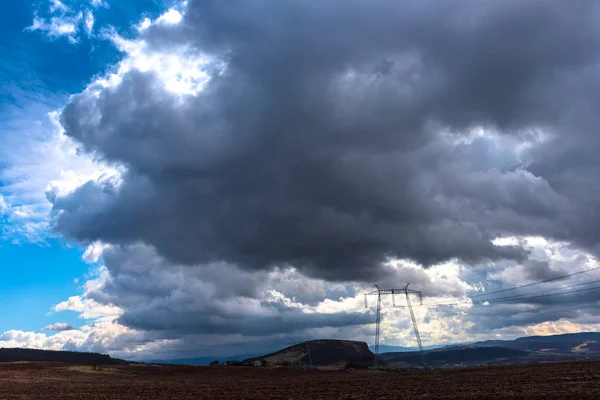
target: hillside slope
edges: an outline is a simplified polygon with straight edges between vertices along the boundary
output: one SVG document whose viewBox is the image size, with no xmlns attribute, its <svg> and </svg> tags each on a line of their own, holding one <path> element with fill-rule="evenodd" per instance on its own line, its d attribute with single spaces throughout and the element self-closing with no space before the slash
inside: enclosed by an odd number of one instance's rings
<svg viewBox="0 0 600 400">
<path fill-rule="evenodd" d="M 548 361 L 558 361 L 591 360 L 600 359 L 600 332 L 583 332 L 582 333 L 566 334 L 547 336 L 536 336 L 524 337 L 513 340 L 491 340 L 459 345 L 452 345 L 441 348 L 426 351 L 426 357 L 429 364 L 433 366 L 499 364 L 530 363 Z M 391 363 L 417 365 L 421 363 L 419 352 L 392 352 L 381 354 L 382 358 Z"/>
<path fill-rule="evenodd" d="M 524 337 L 509 341 L 497 340 L 486 341 L 474 343 L 470 346 L 479 347 L 500 346 L 508 348 L 528 351 L 547 352 L 569 354 L 575 352 L 600 352 L 600 332 L 582 332 L 580 333 L 566 334 L 547 336 L 534 336 Z"/>
<path fill-rule="evenodd" d="M 515 362 L 524 357 L 526 357 L 530 354 L 526 351 L 501 347 L 490 347 L 478 348 L 474 347 L 439 349 L 435 350 L 425 351 L 427 363 L 431 366 L 440 366 L 460 364 L 466 365 L 471 364 L 481 364 L 498 362 L 502 361 L 506 362 L 511 361 Z M 381 355 L 384 360 L 391 363 L 398 363 L 412 365 L 418 365 L 422 364 L 420 352 L 400 352 L 398 353 L 385 353 Z"/>
<path fill-rule="evenodd" d="M 260 357 L 251 358 L 245 361 L 258 365 L 264 361 L 270 365 L 311 365 L 311 360 L 313 366 L 325 366 L 342 365 L 348 362 L 352 362 L 364 365 L 368 365 L 372 364 L 374 355 L 369 349 L 365 342 L 341 340 L 314 340 L 291 346 L 276 352 Z"/>
</svg>

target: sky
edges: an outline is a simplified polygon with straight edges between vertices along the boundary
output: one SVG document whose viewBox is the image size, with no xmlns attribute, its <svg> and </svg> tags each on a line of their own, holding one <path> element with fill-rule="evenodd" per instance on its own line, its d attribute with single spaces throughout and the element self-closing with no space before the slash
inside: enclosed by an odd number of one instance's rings
<svg viewBox="0 0 600 400">
<path fill-rule="evenodd" d="M 43 0 L 7 4 L 0 29 L 0 346 L 95 351 L 135 360 L 268 352 L 302 339 L 334 338 L 374 341 L 374 301 L 365 306 L 363 294 L 379 286 L 402 288 L 407 284 L 423 293 L 423 306 L 413 300 L 423 342 L 427 345 L 599 330 L 600 232 L 598 112 L 594 109 L 600 83 L 600 6 L 593 0 L 568 5 L 562 1 L 434 1 L 190 0 L 186 1 Z M 384 345 L 416 345 L 404 300 L 384 299 L 382 338 Z"/>
</svg>

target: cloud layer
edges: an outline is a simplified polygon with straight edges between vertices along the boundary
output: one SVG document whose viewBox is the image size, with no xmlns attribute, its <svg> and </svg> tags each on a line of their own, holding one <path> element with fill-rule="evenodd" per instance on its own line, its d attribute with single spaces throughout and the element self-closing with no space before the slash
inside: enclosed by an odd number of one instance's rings
<svg viewBox="0 0 600 400">
<path fill-rule="evenodd" d="M 199 346 L 203 343 L 239 344 L 309 335 L 327 336 L 358 312 L 361 290 L 375 282 L 397 285 L 410 281 L 428 296 L 461 296 L 473 290 L 496 290 L 530 281 L 549 279 L 593 264 L 600 253 L 600 217 L 596 128 L 600 122 L 594 109 L 600 81 L 600 8 L 596 2 L 529 1 L 480 2 L 380 1 L 377 7 L 366 1 L 245 1 L 189 0 L 185 5 L 136 26 L 135 37 L 122 37 L 114 30 L 103 33 L 124 53 L 124 60 L 70 99 L 59 116 L 66 136 L 94 158 L 121 167 L 119 174 L 94 178 L 67 192 L 49 191 L 55 232 L 82 243 L 96 245 L 87 256 L 104 261 L 103 279 L 90 281 L 85 293 L 55 307 L 91 313 L 107 306 L 114 324 L 143 346 Z M 560 329 L 569 318 L 584 327 L 594 325 L 596 296 L 592 292 L 563 297 L 492 306 L 495 313 L 457 315 L 455 308 L 445 307 L 418 314 L 430 341 L 475 337 L 487 330 L 503 333 Z M 410 335 L 410 324 L 398 315 L 388 333 Z M 557 257 L 571 245 L 572 259 Z M 358 314 L 355 324 L 364 325 L 366 315 Z"/>
<path fill-rule="evenodd" d="M 377 9 L 362 2 L 314 5 L 304 2 L 223 5 L 217 2 L 189 2 L 181 23 L 157 23 L 143 31 L 144 46 L 153 50 L 178 49 L 209 60 L 205 68 L 225 62 L 226 67 L 214 70 L 202 91 L 189 97 L 167 92 L 156 72 L 132 69 L 122 75 L 117 85 L 91 88 L 73 98 L 61 114 L 67 135 L 81 142 L 89 152 L 129 168 L 118 188 L 112 183 L 89 182 L 71 196 L 54 201 L 58 231 L 78 240 L 118 243 L 148 242 L 173 262 L 191 264 L 224 261 L 255 271 L 290 264 L 309 274 L 334 280 L 370 278 L 388 258 L 410 258 L 427 266 L 455 258 L 468 262 L 505 258 L 524 259 L 525 253 L 516 248 L 494 246 L 490 240 L 503 233 L 529 233 L 524 217 L 550 231 L 565 201 L 542 177 L 531 174 L 509 145 L 500 165 L 473 153 L 468 161 L 454 157 L 480 143 L 461 144 L 477 130 L 493 131 L 502 141 L 505 136 L 528 138 L 529 133 L 554 125 L 559 105 L 555 97 L 565 84 L 554 76 L 583 68 L 593 61 L 596 47 L 594 9 L 580 6 L 577 19 L 558 2 L 542 11 L 533 2 L 463 7 L 387 2 Z M 508 38 L 503 32 L 515 22 L 523 29 L 510 29 Z"/>
</svg>

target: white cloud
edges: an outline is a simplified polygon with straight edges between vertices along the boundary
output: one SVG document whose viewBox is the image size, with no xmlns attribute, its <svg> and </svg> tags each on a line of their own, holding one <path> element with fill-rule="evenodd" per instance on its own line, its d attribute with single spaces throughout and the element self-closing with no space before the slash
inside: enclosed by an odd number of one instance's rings
<svg viewBox="0 0 600 400">
<path fill-rule="evenodd" d="M 50 12 L 57 12 L 55 11 L 65 12 L 69 10 L 69 7 L 68 7 L 63 3 L 59 0 L 49 0 L 50 2 Z"/>
<path fill-rule="evenodd" d="M 74 142 L 63 134 L 63 130 L 58 121 L 58 112 L 50 110 L 52 106 L 37 105 L 27 105 L 20 109 L 15 108 L 6 112 L 2 117 L 10 122 L 0 127 L 0 157 L 4 164 L 0 171 L 0 214 L 4 213 L 6 221 L 0 229 L 0 238 L 18 241 L 43 242 L 48 231 L 51 205 L 48 198 L 69 193 L 88 180 L 97 180 L 103 177 L 111 177 L 119 175 L 119 167 L 110 167 L 102 163 L 94 161 L 91 157 L 81 153 Z"/>
<path fill-rule="evenodd" d="M 107 2 L 102 0 L 91 0 L 90 3 L 94 8 L 96 8 L 103 7 L 108 8 L 109 6 Z"/>
<path fill-rule="evenodd" d="M 98 262 L 102 255 L 103 251 L 109 247 L 109 245 L 100 242 L 96 242 L 89 245 L 86 249 L 82 257 L 83 261 L 87 263 L 94 263 Z"/>
<path fill-rule="evenodd" d="M 72 296 L 67 300 L 57 304 L 51 309 L 56 312 L 69 311 L 79 312 L 82 319 L 93 319 L 102 318 L 108 320 L 113 320 L 122 314 L 122 310 L 117 307 L 101 304 L 93 300 L 85 298 L 84 296 Z"/>
<path fill-rule="evenodd" d="M 87 7 L 85 4 L 80 4 L 77 10 L 68 6 L 60 0 L 49 0 L 48 12 L 49 16 L 41 18 L 42 10 L 36 10 L 34 13 L 33 23 L 25 30 L 42 32 L 47 37 L 53 41 L 62 37 L 67 38 L 70 43 L 78 43 L 80 38 L 79 34 L 83 29 L 90 37 L 95 24 L 95 19 L 94 14 L 90 11 L 89 6 L 95 9 L 99 7 L 104 7 L 108 8 L 108 4 L 101 0 L 92 0 Z"/>
<path fill-rule="evenodd" d="M 0 215 L 2 215 L 9 211 L 8 210 L 9 207 L 6 201 L 2 195 L 0 193 Z"/>
<path fill-rule="evenodd" d="M 82 295 L 72 296 L 66 300 L 57 304 L 52 307 L 53 312 L 73 311 L 79 313 L 80 318 L 91 320 L 99 320 L 112 321 L 119 317 L 123 313 L 122 309 L 116 306 L 108 304 L 102 304 L 92 299 L 88 298 L 88 294 L 93 291 L 101 290 L 111 278 L 105 267 L 99 267 L 95 277 L 87 281 L 84 285 L 84 292 Z"/>
<path fill-rule="evenodd" d="M 125 74 L 132 70 L 138 70 L 142 72 L 147 72 L 151 71 L 157 74 L 168 91 L 178 95 L 195 95 L 202 90 L 211 77 L 206 69 L 211 68 L 217 73 L 222 73 L 226 65 L 222 62 L 218 63 L 192 49 L 182 46 L 165 49 L 159 51 L 150 48 L 144 40 L 139 39 L 127 39 L 121 36 L 113 29 L 106 29 L 103 36 L 110 41 L 122 52 L 126 54 L 125 58 L 120 62 L 116 71 L 94 82 L 101 87 L 113 87 L 118 85 Z M 154 25 L 175 25 L 180 23 L 183 17 L 182 13 L 173 8 L 154 20 L 145 18 L 135 26 L 138 32 L 142 32 Z M 94 84 L 89 89 L 93 90 Z"/>
<path fill-rule="evenodd" d="M 514 237 L 500 237 L 496 238 L 491 242 L 496 246 L 515 246 L 519 244 L 519 238 L 512 236 Z"/>
<path fill-rule="evenodd" d="M 142 32 L 146 30 L 152 25 L 152 21 L 148 18 L 144 18 L 137 26 L 137 30 L 140 32 Z"/>
<path fill-rule="evenodd" d="M 37 17 L 34 17 L 33 24 L 25 29 L 32 31 L 40 31 L 46 34 L 47 37 L 54 40 L 64 36 L 72 43 L 77 43 L 78 39 L 77 35 L 78 31 L 78 27 L 83 18 L 83 14 L 80 12 L 72 16 L 51 17 L 50 19 L 45 19 Z"/>
<path fill-rule="evenodd" d="M 127 40 L 113 31 L 105 35 L 127 56 L 119 65 L 117 72 L 97 81 L 101 87 L 116 86 L 121 82 L 122 76 L 132 70 L 138 70 L 142 72 L 147 72 L 151 71 L 157 74 L 168 91 L 174 94 L 183 95 L 195 95 L 202 90 L 210 78 L 206 70 L 211 64 L 211 60 L 184 47 L 171 49 L 160 52 L 148 49 L 146 42 L 139 40 Z M 142 23 L 137 29 L 145 29 L 146 24 Z M 221 65 L 216 68 L 222 70 L 225 65 Z"/>
<path fill-rule="evenodd" d="M 94 15 L 90 10 L 86 11 L 85 20 L 85 25 L 88 35 L 91 35 L 92 33 L 95 21 Z"/>
<path fill-rule="evenodd" d="M 108 352 L 114 355 L 126 354 L 129 349 L 133 354 L 139 343 L 138 339 L 144 335 L 128 329 L 112 321 L 100 321 L 84 326 L 79 330 L 71 330 L 61 331 L 53 335 L 15 330 L 7 331 L 0 335 L 0 347 L 14 347 L 40 349 L 55 350 L 88 351 L 104 353 Z"/>
<path fill-rule="evenodd" d="M 583 250 L 574 247 L 568 243 L 549 240 L 541 237 L 516 237 L 509 240 L 522 245 L 532 254 L 526 263 L 512 265 L 499 271 L 490 273 L 488 278 L 492 280 L 497 280 L 501 281 L 508 286 L 516 286 L 536 281 L 540 281 L 558 276 L 564 275 L 569 272 L 575 272 L 600 266 L 600 264 L 592 254 Z M 547 276 L 537 276 L 532 273 L 533 266 L 531 265 L 532 261 L 543 263 L 548 266 L 547 273 L 554 273 Z M 599 274 L 586 274 L 580 275 L 567 281 L 561 281 L 561 283 L 566 285 L 591 279 Z"/>
<path fill-rule="evenodd" d="M 172 8 L 167 11 L 167 12 L 163 14 L 157 19 L 157 23 L 162 24 L 168 24 L 172 25 L 177 24 L 181 22 L 183 18 L 183 15 L 178 11 Z"/>
</svg>

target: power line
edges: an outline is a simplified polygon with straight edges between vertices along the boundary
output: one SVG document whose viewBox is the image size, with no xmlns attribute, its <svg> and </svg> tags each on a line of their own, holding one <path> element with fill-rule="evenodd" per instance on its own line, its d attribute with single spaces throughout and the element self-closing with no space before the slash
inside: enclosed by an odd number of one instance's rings
<svg viewBox="0 0 600 400">
<path fill-rule="evenodd" d="M 600 289 L 600 286 L 596 286 L 594 287 L 575 290 L 570 290 L 566 292 L 560 293 L 548 294 L 540 295 L 529 297 L 523 298 L 526 300 L 532 299 L 539 298 L 554 296 L 569 294 L 587 291 L 598 289 Z M 506 300 L 509 301 L 515 300 L 513 299 L 511 300 Z"/>
<path fill-rule="evenodd" d="M 481 305 L 487 303 L 491 304 L 496 303 L 509 302 L 517 300 L 524 301 L 535 299 L 577 293 L 600 289 L 600 286 L 593 287 L 575 290 L 570 289 L 600 282 L 600 279 L 590 281 L 559 288 L 548 289 L 524 294 L 507 296 L 485 300 L 481 300 L 469 303 L 475 305 Z M 449 300 L 424 304 L 421 306 L 428 307 L 447 306 L 464 305 L 466 300 L 488 296 L 537 285 L 556 281 L 582 274 L 591 272 L 600 269 L 600 266 L 556 277 L 496 291 L 463 297 L 464 301 L 451 303 L 454 300 Z M 332 339 L 350 326 L 363 313 L 357 313 L 342 326 L 333 333 L 328 339 Z M 348 340 L 363 333 L 372 326 L 368 323 L 367 326 L 362 328 L 356 333 L 348 336 Z M 557 293 L 551 293 L 560 290 L 566 290 L 565 292 Z M 407 307 L 405 306 L 399 306 L 393 305 L 396 307 Z M 384 309 L 389 307 L 380 307 Z"/>
<path fill-rule="evenodd" d="M 587 285 L 600 282 L 600 278 L 596 280 L 590 281 L 572 285 L 566 287 L 562 287 L 544 290 L 531 293 L 522 294 L 522 295 L 509 296 L 498 298 L 490 299 L 495 301 L 508 298 L 509 299 L 514 299 L 516 298 L 529 296 L 535 294 L 547 293 L 555 291 L 563 290 L 567 290 L 576 287 L 584 286 Z"/>
<path fill-rule="evenodd" d="M 361 329 L 356 333 L 355 334 L 348 337 L 347 338 L 346 340 L 352 339 L 364 333 L 367 329 L 371 328 L 371 324 L 369 324 L 365 327 L 364 327 Z"/>
<path fill-rule="evenodd" d="M 470 299 L 477 298 L 510 291 L 523 288 L 545 283 L 556 281 L 571 277 L 577 275 L 586 273 L 591 272 L 595 270 L 599 270 L 600 266 L 588 269 L 548 279 L 531 283 L 500 290 L 471 296 L 466 296 L 465 299 Z M 454 301 L 456 300 L 446 300 L 437 302 L 424 304 L 424 306 L 438 305 L 438 304 L 442 305 L 445 303 Z"/>
<path fill-rule="evenodd" d="M 496 302 L 499 300 L 507 300 L 517 299 L 537 294 L 553 292 L 553 291 L 566 290 L 573 288 L 600 282 L 600 279 L 586 282 L 572 285 L 566 287 L 562 287 L 550 289 L 529 293 L 518 295 L 514 295 L 497 298 L 486 300 L 481 300 L 480 302 L 472 303 L 473 304 L 482 304 L 486 302 Z M 438 305 L 441 306 L 459 304 L 468 304 L 464 302 L 457 302 L 450 304 L 430 304 L 427 306 L 434 306 Z"/>
<path fill-rule="evenodd" d="M 549 289 L 525 294 L 508 296 L 486 300 L 482 300 L 470 303 L 476 305 L 481 305 L 487 303 L 496 303 L 507 302 L 517 300 L 527 300 L 548 297 L 583 292 L 591 290 L 600 289 L 600 286 L 598 286 L 576 290 L 570 290 L 570 289 L 600 282 L 600 279 L 596 280 L 590 281 L 572 285 L 566 287 Z M 343 326 L 336 331 L 330 338 L 336 336 L 350 325 L 361 314 L 357 314 L 352 318 Z M 465 302 L 456 302 L 458 303 L 444 304 L 434 304 L 422 305 L 426 307 L 463 305 Z M 369 329 L 371 324 L 368 324 L 367 326 L 361 329 L 356 333 L 348 336 L 347 339 L 349 339 L 357 336 Z M 549 293 L 561 290 L 567 290 L 566 292 L 558 293 Z"/>
<path fill-rule="evenodd" d="M 339 334 L 339 333 L 345 329 L 360 316 L 364 314 L 361 313 L 356 313 L 345 325 L 340 328 L 329 337 L 328 340 L 332 339 L 333 338 Z"/>
<path fill-rule="evenodd" d="M 569 290 L 565 292 L 561 293 L 554 293 L 539 295 L 539 293 L 544 293 L 549 291 L 543 291 L 530 293 L 526 295 L 512 296 L 487 300 L 482 300 L 472 303 L 479 305 L 487 303 L 493 304 L 494 303 L 507 302 L 517 300 L 527 300 L 555 296 L 575 293 L 587 291 L 596 289 L 600 289 L 600 286 L 596 286 L 594 287 L 575 290 Z M 552 290 L 565 290 L 570 288 L 598 282 L 600 282 L 600 280 L 575 285 L 564 288 L 557 288 Z M 435 307 L 440 306 L 444 306 L 465 305 L 464 301 L 459 303 L 446 304 L 442 304 L 428 305 Z"/>
</svg>

